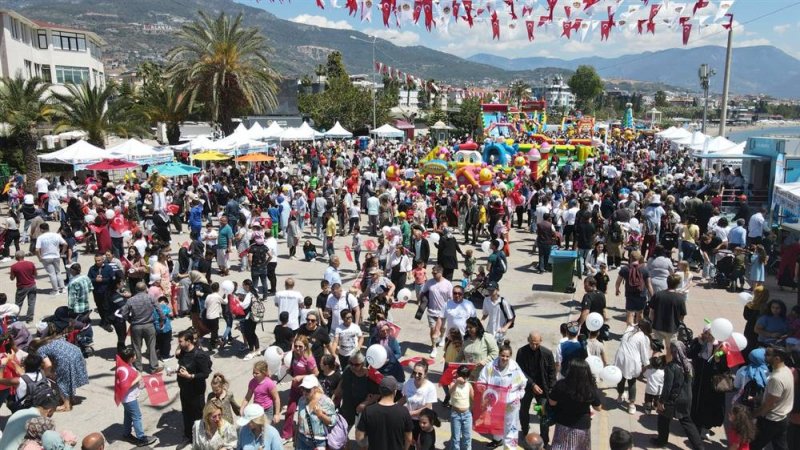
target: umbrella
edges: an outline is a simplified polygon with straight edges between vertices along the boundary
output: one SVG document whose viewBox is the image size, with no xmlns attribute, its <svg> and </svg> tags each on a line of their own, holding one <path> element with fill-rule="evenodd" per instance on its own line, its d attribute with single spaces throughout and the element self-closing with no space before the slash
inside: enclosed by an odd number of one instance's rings
<svg viewBox="0 0 800 450">
<path fill-rule="evenodd" d="M 158 171 L 162 175 L 167 177 L 188 175 L 199 172 L 200 168 L 176 162 L 169 162 L 148 168 L 148 172 Z"/>
<path fill-rule="evenodd" d="M 216 151 L 205 151 L 194 156 L 193 159 L 200 161 L 217 161 L 230 159 L 231 157 Z"/>
<path fill-rule="evenodd" d="M 121 170 L 136 167 L 140 164 L 132 162 L 127 161 L 120 159 L 104 159 L 96 163 L 86 166 L 86 170 L 99 170 L 103 171 L 116 170 Z"/>
<path fill-rule="evenodd" d="M 262 153 L 252 153 L 236 158 L 236 162 L 262 162 L 275 161 L 276 158 L 274 156 L 266 155 Z"/>
</svg>

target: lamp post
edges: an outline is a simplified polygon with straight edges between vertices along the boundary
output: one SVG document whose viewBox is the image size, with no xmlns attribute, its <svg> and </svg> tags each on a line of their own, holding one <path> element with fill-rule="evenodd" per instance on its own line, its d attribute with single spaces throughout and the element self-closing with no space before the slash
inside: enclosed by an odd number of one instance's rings
<svg viewBox="0 0 800 450">
<path fill-rule="evenodd" d="M 700 84 L 704 92 L 704 103 L 702 125 L 702 134 L 706 132 L 708 105 L 709 90 L 710 82 L 710 77 L 715 75 L 715 71 L 709 68 L 708 64 L 702 64 L 699 69 L 698 74 L 700 80 Z"/>
<path fill-rule="evenodd" d="M 732 59 L 733 26 L 728 29 L 728 34 L 726 54 L 726 62 L 724 72 L 723 91 L 722 96 L 721 115 L 719 131 L 719 137 L 725 137 L 726 129 L 729 88 Z"/>
<path fill-rule="evenodd" d="M 378 36 L 373 36 L 371 41 L 357 37 L 353 35 L 349 35 L 351 39 L 372 44 L 372 64 L 371 68 L 372 74 L 372 81 L 373 85 L 372 87 L 373 109 L 373 130 L 377 128 L 376 123 L 376 112 L 377 108 L 376 104 L 377 100 L 377 85 L 375 75 L 375 47 L 377 40 Z"/>
</svg>

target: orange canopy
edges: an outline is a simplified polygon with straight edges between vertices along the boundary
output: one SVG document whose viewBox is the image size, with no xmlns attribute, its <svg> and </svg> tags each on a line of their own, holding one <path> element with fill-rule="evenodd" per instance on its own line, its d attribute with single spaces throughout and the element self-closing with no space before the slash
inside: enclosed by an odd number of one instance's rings
<svg viewBox="0 0 800 450">
<path fill-rule="evenodd" d="M 236 158 L 236 162 L 264 162 L 275 161 L 276 158 L 273 156 L 267 155 L 263 153 L 252 153 Z"/>
</svg>

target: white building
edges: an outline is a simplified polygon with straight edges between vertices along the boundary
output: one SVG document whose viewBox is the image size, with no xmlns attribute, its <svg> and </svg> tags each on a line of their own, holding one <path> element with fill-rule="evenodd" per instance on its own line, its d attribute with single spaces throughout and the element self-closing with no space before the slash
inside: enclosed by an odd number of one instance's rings
<svg viewBox="0 0 800 450">
<path fill-rule="evenodd" d="M 102 48 L 107 43 L 94 33 L 27 18 L 14 11 L 0 9 L 0 75 L 4 77 L 14 77 L 19 73 L 26 79 L 37 77 L 53 84 L 52 91 L 65 93 L 64 84 L 88 81 L 91 86 L 105 85 L 105 72 L 102 60 Z"/>
<path fill-rule="evenodd" d="M 575 105 L 575 96 L 570 89 L 561 76 L 557 75 L 551 81 L 546 83 L 542 86 L 538 86 L 533 89 L 534 96 L 547 102 L 547 107 L 556 110 L 572 109 Z"/>
</svg>

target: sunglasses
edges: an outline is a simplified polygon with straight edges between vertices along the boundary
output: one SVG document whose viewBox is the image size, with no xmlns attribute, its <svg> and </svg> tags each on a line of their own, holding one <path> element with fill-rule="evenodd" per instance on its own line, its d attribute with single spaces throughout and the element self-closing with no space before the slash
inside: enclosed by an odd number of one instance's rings
<svg viewBox="0 0 800 450">
<path fill-rule="evenodd" d="M 464 295 L 463 292 L 457 291 L 452 292 L 452 295 L 455 296 L 462 296 Z"/>
<path fill-rule="evenodd" d="M 306 319 L 307 322 L 314 322 L 314 323 L 318 321 L 315 319 Z"/>
</svg>

